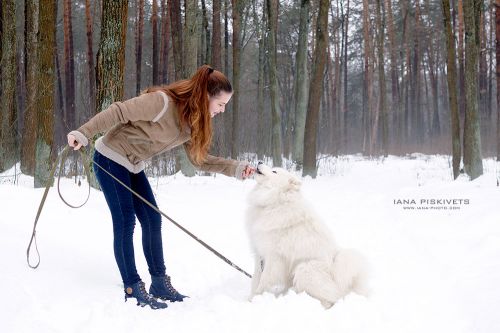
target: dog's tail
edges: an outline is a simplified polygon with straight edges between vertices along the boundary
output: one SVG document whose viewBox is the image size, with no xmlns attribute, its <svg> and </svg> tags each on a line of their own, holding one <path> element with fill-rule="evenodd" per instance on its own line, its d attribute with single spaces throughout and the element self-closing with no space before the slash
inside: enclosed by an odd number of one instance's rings
<svg viewBox="0 0 500 333">
<path fill-rule="evenodd" d="M 351 249 L 340 249 L 334 258 L 333 267 L 333 277 L 339 288 L 347 293 L 351 290 L 358 294 L 365 296 L 369 296 L 370 290 L 368 283 L 368 272 L 369 268 L 366 260 L 358 251 Z"/>
</svg>

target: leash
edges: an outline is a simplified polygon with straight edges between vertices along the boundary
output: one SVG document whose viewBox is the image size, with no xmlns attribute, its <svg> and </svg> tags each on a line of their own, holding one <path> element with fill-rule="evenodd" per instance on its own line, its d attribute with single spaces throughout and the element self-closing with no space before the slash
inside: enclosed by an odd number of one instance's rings
<svg viewBox="0 0 500 333">
<path fill-rule="evenodd" d="M 107 174 L 153 209 L 164 217 L 185 233 L 209 250 L 218 257 L 232 267 L 252 279 L 252 276 L 213 248 L 160 210 L 154 205 L 140 195 L 92 159 L 91 158 L 92 163 L 98 167 Z M 27 251 L 27 261 L 30 268 L 36 269 L 40 263 L 40 255 L 36 243 L 36 228 L 40 214 L 49 190 L 50 186 L 54 176 L 57 164 L 57 160 L 50 174 L 48 183 L 41 201 L 35 220 L 31 239 Z M 61 172 L 59 172 L 58 179 L 58 187 L 59 195 L 65 204 L 73 208 L 78 208 L 83 206 L 88 201 L 90 194 L 90 171 L 86 162 L 87 156 L 83 149 L 79 149 L 80 152 L 89 183 L 89 192 L 87 198 L 84 203 L 78 206 L 73 206 L 66 202 L 62 196 L 59 186 Z M 36 251 L 38 256 L 38 261 L 36 265 L 31 265 L 29 259 L 30 249 L 34 241 Z M 60 158 L 60 169 L 61 171 L 67 156 L 70 146 L 66 146 L 58 158 Z"/>
</svg>

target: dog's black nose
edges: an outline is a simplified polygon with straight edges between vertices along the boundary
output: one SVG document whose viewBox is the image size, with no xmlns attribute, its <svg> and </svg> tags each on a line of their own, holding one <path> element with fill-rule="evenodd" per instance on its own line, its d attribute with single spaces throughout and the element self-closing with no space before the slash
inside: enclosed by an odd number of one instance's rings
<svg viewBox="0 0 500 333">
<path fill-rule="evenodd" d="M 258 165 L 260 165 L 264 163 L 262 161 L 258 161 Z"/>
</svg>

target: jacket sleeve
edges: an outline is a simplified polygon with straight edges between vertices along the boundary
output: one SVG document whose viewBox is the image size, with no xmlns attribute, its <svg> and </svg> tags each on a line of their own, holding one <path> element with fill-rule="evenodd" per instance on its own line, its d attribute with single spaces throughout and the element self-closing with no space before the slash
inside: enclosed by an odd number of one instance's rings
<svg viewBox="0 0 500 333">
<path fill-rule="evenodd" d="M 78 142 L 85 146 L 88 144 L 88 139 L 99 133 L 105 132 L 118 123 L 124 123 L 139 121 L 156 121 L 166 110 L 168 106 L 168 98 L 166 94 L 162 92 L 151 92 L 127 100 L 123 102 L 115 102 L 106 109 L 100 112 L 76 130 L 69 133 L 75 136 Z"/>
<path fill-rule="evenodd" d="M 242 162 L 230 159 L 226 159 L 221 157 L 217 157 L 212 155 L 207 155 L 206 160 L 201 164 L 196 163 L 191 156 L 189 150 L 189 141 L 186 143 L 184 143 L 184 148 L 189 159 L 193 166 L 198 169 L 202 171 L 216 173 L 220 173 L 230 177 L 234 177 L 240 180 L 244 179 L 242 176 L 244 168 L 249 164 L 246 162 Z"/>
</svg>

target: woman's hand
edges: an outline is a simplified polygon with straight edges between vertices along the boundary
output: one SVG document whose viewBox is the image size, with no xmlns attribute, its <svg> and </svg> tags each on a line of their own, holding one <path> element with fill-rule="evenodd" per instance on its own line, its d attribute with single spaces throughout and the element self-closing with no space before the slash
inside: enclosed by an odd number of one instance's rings
<svg viewBox="0 0 500 333">
<path fill-rule="evenodd" d="M 79 150 L 82 146 L 82 144 L 78 142 L 75 136 L 71 134 L 68 134 L 67 137 L 69 146 L 74 148 L 74 150 Z"/>
<path fill-rule="evenodd" d="M 243 171 L 242 174 L 242 178 L 245 179 L 251 176 L 252 176 L 256 169 L 252 167 L 249 165 L 247 165 Z"/>
</svg>

